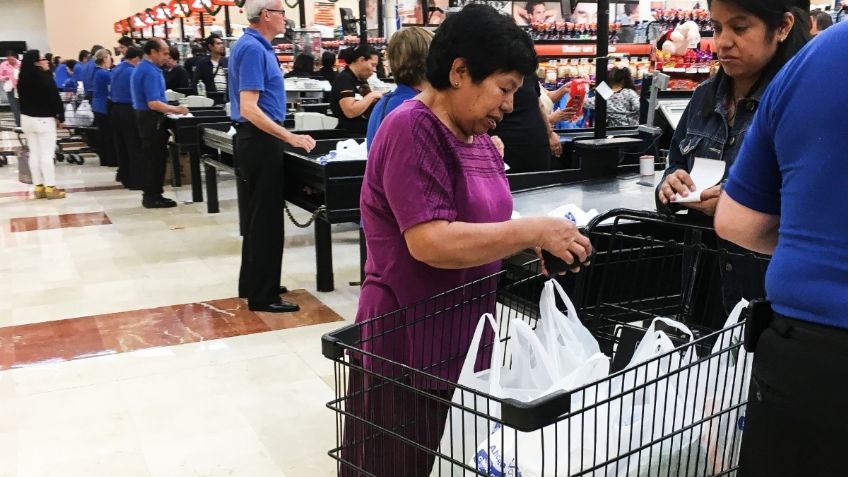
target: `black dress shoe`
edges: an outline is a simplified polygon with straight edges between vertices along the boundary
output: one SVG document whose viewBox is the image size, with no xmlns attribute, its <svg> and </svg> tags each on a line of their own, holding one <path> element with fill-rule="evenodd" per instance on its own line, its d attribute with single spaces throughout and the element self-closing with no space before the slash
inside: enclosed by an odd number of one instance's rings
<svg viewBox="0 0 848 477">
<path fill-rule="evenodd" d="M 258 311 L 265 312 L 278 313 L 295 312 L 300 310 L 300 308 L 297 304 L 293 303 L 283 300 L 278 300 L 280 301 L 272 303 L 265 305 L 259 306 L 249 305 L 249 309 L 252 311 Z"/>
<path fill-rule="evenodd" d="M 162 197 L 152 199 L 144 199 L 142 202 L 143 207 L 150 209 L 155 208 L 169 208 L 176 207 L 177 203 L 170 199 Z"/>
</svg>

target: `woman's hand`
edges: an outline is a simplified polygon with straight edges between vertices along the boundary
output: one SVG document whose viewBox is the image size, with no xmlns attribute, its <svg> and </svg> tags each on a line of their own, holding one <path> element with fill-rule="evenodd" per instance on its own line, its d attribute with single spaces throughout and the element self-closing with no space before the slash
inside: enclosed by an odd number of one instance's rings
<svg viewBox="0 0 848 477">
<path fill-rule="evenodd" d="M 695 185 L 688 173 L 682 169 L 674 172 L 666 177 L 658 192 L 658 198 L 662 204 L 669 204 L 678 193 L 681 197 L 687 197 L 690 193 L 696 190 Z"/>
<path fill-rule="evenodd" d="M 566 121 L 572 117 L 573 117 L 573 113 L 568 115 L 568 111 L 564 110 L 565 109 L 561 109 L 553 112 L 548 116 L 548 121 L 553 125 L 557 123 L 562 121 Z"/>
<path fill-rule="evenodd" d="M 558 157 L 562 156 L 562 146 L 559 135 L 555 132 L 551 131 L 549 135 L 549 143 L 551 152 L 553 156 Z"/>
<path fill-rule="evenodd" d="M 492 141 L 495 147 L 499 153 L 501 158 L 504 158 L 505 154 L 505 146 L 502 140 L 497 136 L 491 136 L 490 138 Z"/>
<path fill-rule="evenodd" d="M 714 216 L 722 189 L 718 185 L 703 191 L 700 196 L 701 202 L 680 204 L 692 209 L 697 210 L 709 216 Z"/>
<path fill-rule="evenodd" d="M 579 271 L 581 264 L 586 264 L 592 253 L 592 246 L 588 238 L 581 234 L 574 223 L 564 218 L 546 217 L 538 217 L 536 225 L 539 235 L 538 248 L 546 250 L 570 265 L 573 272 Z M 543 263 L 543 272 L 547 274 Z"/>
</svg>

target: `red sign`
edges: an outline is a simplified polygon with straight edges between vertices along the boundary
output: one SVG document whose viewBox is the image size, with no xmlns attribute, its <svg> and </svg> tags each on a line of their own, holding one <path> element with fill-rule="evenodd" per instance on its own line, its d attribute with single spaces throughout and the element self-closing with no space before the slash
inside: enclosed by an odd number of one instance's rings
<svg viewBox="0 0 848 477">
<path fill-rule="evenodd" d="M 191 12 L 198 13 L 208 13 L 208 10 L 211 9 L 211 0 L 192 0 L 190 8 Z"/>
<path fill-rule="evenodd" d="M 211 0 L 212 5 L 219 6 L 236 6 L 236 4 L 235 0 Z"/>
<path fill-rule="evenodd" d="M 160 4 L 154 8 L 154 16 L 159 23 L 164 23 L 173 20 L 174 16 L 171 12 L 171 8 L 164 4 Z"/>
<path fill-rule="evenodd" d="M 178 18 L 183 17 L 187 17 L 191 12 L 190 4 L 189 0 L 171 0 L 168 6 L 170 9 L 173 16 Z"/>
<path fill-rule="evenodd" d="M 122 25 L 120 21 L 114 23 L 113 28 L 114 32 L 120 34 L 125 33 Z"/>
<path fill-rule="evenodd" d="M 133 30 L 139 30 L 147 28 L 148 26 L 141 14 L 136 14 L 131 17 L 132 25 Z"/>
</svg>

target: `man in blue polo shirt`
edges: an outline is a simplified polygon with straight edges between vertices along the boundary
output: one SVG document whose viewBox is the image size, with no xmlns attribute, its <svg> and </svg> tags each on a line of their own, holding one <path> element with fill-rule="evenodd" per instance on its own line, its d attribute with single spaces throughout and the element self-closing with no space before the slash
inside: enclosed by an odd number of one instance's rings
<svg viewBox="0 0 848 477">
<path fill-rule="evenodd" d="M 848 89 L 820 87 L 824 78 L 844 78 L 848 73 L 848 24 L 842 22 L 819 35 L 781 69 L 765 93 L 722 193 L 715 220 L 718 235 L 745 248 L 773 256 L 766 275 L 766 289 L 769 303 L 752 310 L 746 347 L 756 346 L 742 445 L 741 472 L 746 476 L 833 476 L 846 474 L 844 459 L 848 432 L 848 278 L 848 213 L 845 195 L 848 173 L 844 136 L 845 126 L 848 122 Z"/>
<path fill-rule="evenodd" d="M 118 168 L 116 180 L 131 190 L 141 190 L 143 184 L 144 158 L 141 154 L 141 146 L 135 114 L 132 103 L 131 82 L 132 72 L 142 59 L 143 53 L 140 47 L 130 46 L 124 54 L 124 60 L 112 70 L 111 95 L 113 106 L 110 114 L 115 130 L 115 137 L 116 151 L 118 158 Z"/>
<path fill-rule="evenodd" d="M 93 65 L 93 61 L 90 61 L 91 55 L 88 50 L 81 50 L 78 55 L 78 62 L 76 66 L 73 71 L 72 78 L 77 85 L 80 82 L 84 82 L 85 77 L 88 72 L 88 68 L 89 64 Z"/>
<path fill-rule="evenodd" d="M 241 268 L 239 282 L 239 296 L 247 299 L 250 310 L 273 312 L 297 311 L 299 307 L 280 298 L 281 289 L 280 284 L 284 237 L 283 209 L 284 205 L 284 189 L 283 165 L 284 143 L 308 151 L 314 149 L 315 141 L 309 136 L 293 134 L 281 126 L 286 114 L 286 99 L 283 76 L 271 42 L 276 36 L 285 32 L 285 17 L 282 0 L 247 0 L 244 7 L 250 26 L 232 49 L 228 72 L 229 78 L 228 91 L 231 104 L 232 118 L 236 125 L 236 153 L 246 185 L 248 208 L 246 230 L 243 239 Z"/>
<path fill-rule="evenodd" d="M 163 197 L 163 184 L 167 159 L 167 143 L 169 134 L 164 124 L 165 114 L 186 114 L 189 110 L 184 106 L 172 106 L 167 103 L 164 75 L 161 68 L 169 56 L 169 48 L 163 40 L 157 38 L 149 41 L 143 46 L 144 58 L 134 70 L 131 77 L 131 87 L 133 107 L 135 111 L 139 136 L 146 169 L 143 191 L 142 205 L 146 208 L 167 208 L 176 206 L 176 202 Z"/>
<path fill-rule="evenodd" d="M 95 55 L 101 50 L 105 48 L 100 45 L 93 45 L 91 52 L 90 60 L 86 63 L 84 71 L 81 73 L 84 86 L 85 96 L 87 100 L 92 101 L 94 88 L 94 78 L 97 68 L 94 59 Z"/>
</svg>

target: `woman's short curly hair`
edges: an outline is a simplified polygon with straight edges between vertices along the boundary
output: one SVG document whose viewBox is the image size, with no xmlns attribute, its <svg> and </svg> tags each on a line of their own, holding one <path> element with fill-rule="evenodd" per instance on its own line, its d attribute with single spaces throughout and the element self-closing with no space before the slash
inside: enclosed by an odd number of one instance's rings
<svg viewBox="0 0 848 477">
<path fill-rule="evenodd" d="M 386 53 L 391 70 L 396 82 L 408 85 L 416 85 L 426 80 L 427 62 L 428 51 L 434 35 L 424 28 L 414 26 L 401 29 L 393 35 L 388 45 Z"/>
<path fill-rule="evenodd" d="M 535 72 L 537 65 L 537 59 L 532 40 L 526 32 L 516 25 L 513 19 L 500 13 L 490 6 L 482 4 L 469 4 L 458 13 L 447 18 L 437 30 L 432 42 L 427 60 L 427 79 L 436 90 L 446 90 L 450 85 L 449 74 L 455 59 L 464 58 L 473 82 L 479 83 L 496 72 L 517 72 L 523 76 Z"/>
</svg>

